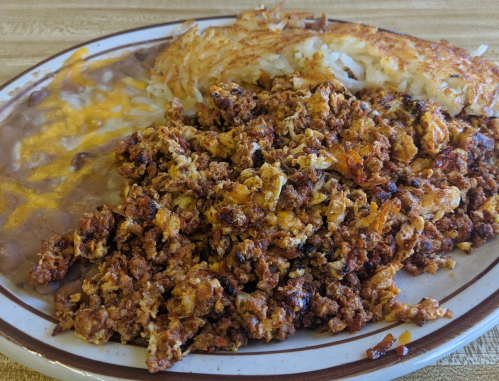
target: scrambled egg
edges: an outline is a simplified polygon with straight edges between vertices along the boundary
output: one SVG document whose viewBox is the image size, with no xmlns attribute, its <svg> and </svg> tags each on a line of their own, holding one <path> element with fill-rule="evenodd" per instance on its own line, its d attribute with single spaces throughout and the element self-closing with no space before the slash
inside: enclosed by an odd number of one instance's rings
<svg viewBox="0 0 499 381">
<path fill-rule="evenodd" d="M 39 262 L 28 275 L 34 285 L 64 278 L 72 265 L 80 261 L 98 264 L 98 274 L 84 281 L 82 291 L 56 297 L 54 315 L 59 319 L 58 331 L 72 329 L 81 339 L 101 345 L 117 332 L 123 343 L 132 342 L 148 345 L 147 365 L 152 373 L 170 367 L 192 351 L 235 350 L 248 344 L 248 339 L 285 340 L 301 327 L 334 333 L 360 330 L 366 323 L 382 320 L 412 322 L 421 325 L 427 320 L 453 315 L 430 297 L 412 306 L 399 301 L 394 275 L 403 268 L 416 275 L 456 265 L 445 253 L 457 247 L 469 252 L 499 232 L 499 169 L 493 164 L 499 123 L 484 117 L 450 117 L 431 101 L 418 101 L 394 90 L 374 88 L 352 94 L 335 79 L 312 86 L 293 76 L 274 79 L 270 90 L 246 90 L 230 81 L 211 87 L 208 101 L 198 104 L 195 115 L 187 115 L 177 99 L 166 108 L 166 122 L 160 126 L 153 125 L 128 136 L 116 149 L 118 172 L 127 179 L 118 207 L 106 205 L 82 218 L 75 233 L 56 236 L 42 245 Z"/>
</svg>

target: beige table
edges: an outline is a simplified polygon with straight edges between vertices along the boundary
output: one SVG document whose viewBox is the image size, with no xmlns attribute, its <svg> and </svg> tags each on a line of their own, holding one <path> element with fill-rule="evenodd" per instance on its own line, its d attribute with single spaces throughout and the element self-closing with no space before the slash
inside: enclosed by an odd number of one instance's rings
<svg viewBox="0 0 499 381">
<path fill-rule="evenodd" d="M 157 23 L 205 16 L 233 14 L 261 5 L 261 0 L 196 0 L 192 1 L 150 0 L 68 0 L 64 1 L 50 0 L 0 0 L 0 84 L 40 61 L 62 50 L 90 39 L 121 30 Z M 377 2 L 366 0 L 288 0 L 285 7 L 312 11 L 319 15 L 325 11 L 332 18 L 361 22 L 403 32 L 427 39 L 444 39 L 469 50 L 474 50 L 481 44 L 487 44 L 489 49 L 485 56 L 499 61 L 499 0 L 422 0 L 418 1 L 386 0 Z M 472 343 L 432 365 L 399 379 L 405 381 L 428 380 L 499 380 L 499 325 Z M 17 381 L 35 380 L 48 381 L 52 379 L 18 364 L 0 354 L 0 380 Z M 267 6 L 273 6 L 277 1 L 267 1 Z"/>
</svg>

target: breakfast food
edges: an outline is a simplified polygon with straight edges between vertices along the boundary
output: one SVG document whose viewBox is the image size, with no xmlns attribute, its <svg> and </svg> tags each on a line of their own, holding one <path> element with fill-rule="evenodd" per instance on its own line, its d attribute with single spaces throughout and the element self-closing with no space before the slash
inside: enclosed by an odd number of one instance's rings
<svg viewBox="0 0 499 381">
<path fill-rule="evenodd" d="M 82 217 L 75 232 L 57 234 L 42 244 L 39 261 L 27 275 L 31 284 L 42 285 L 64 279 L 75 266 L 94 266 L 77 289 L 64 288 L 55 295 L 54 316 L 60 321 L 54 333 L 72 329 L 83 340 L 101 345 L 117 335 L 121 342 L 148 345 L 147 366 L 152 373 L 168 368 L 193 351 L 236 350 L 252 339 L 285 340 L 301 328 L 337 333 L 358 331 L 367 323 L 383 320 L 421 323 L 452 314 L 431 297 L 411 306 L 399 300 L 394 275 L 403 268 L 416 275 L 454 266 L 455 261 L 445 254 L 457 246 L 468 253 L 499 232 L 497 143 L 499 126 L 496 118 L 497 67 L 444 43 L 431 43 L 354 24 L 327 24 L 325 17 L 307 26 L 305 14 L 260 11 L 240 15 L 235 27 L 213 28 L 200 35 L 193 27 L 177 38 L 157 59 L 148 90 L 169 101 L 163 122 L 140 130 L 125 138 L 116 149 L 117 170 L 126 180 L 118 205 L 105 204 Z M 234 59 L 244 45 L 247 55 Z M 194 52 L 206 54 L 193 59 Z"/>
<path fill-rule="evenodd" d="M 265 82 L 268 78 L 300 72 L 303 79 L 316 83 L 333 77 L 342 82 L 349 91 L 355 92 L 368 87 L 387 86 L 409 94 L 418 99 L 432 99 L 452 116 L 464 110 L 469 115 L 499 116 L 499 104 L 497 100 L 499 77 L 499 68 L 494 63 L 477 56 L 487 48 L 482 46 L 471 54 L 444 41 L 431 42 L 360 24 L 339 22 L 328 23 L 326 15 L 312 23 L 307 20 L 313 16 L 309 13 L 291 12 L 281 12 L 278 8 L 271 11 L 264 10 L 243 13 L 232 26 L 208 28 L 201 33 L 195 25 L 174 41 L 157 59 L 148 90 L 158 96 L 170 100 L 174 97 L 178 98 L 187 106 L 200 101 L 212 85 L 224 81 L 251 84 Z"/>
<path fill-rule="evenodd" d="M 387 334 L 380 343 L 379 343 L 374 347 L 367 350 L 366 349 L 366 354 L 369 359 L 374 360 L 386 354 L 386 353 L 392 346 L 396 341 L 397 339 L 394 338 L 392 334 Z M 403 353 L 404 349 L 401 349 L 402 353 Z M 397 347 L 400 348 L 406 348 L 404 347 Z"/>
<path fill-rule="evenodd" d="M 76 226 L 83 213 L 105 202 L 115 204 L 119 201 L 119 194 L 123 180 L 116 172 L 114 161 L 114 149 L 123 137 L 152 123 L 163 123 L 164 108 L 162 100 L 149 96 L 145 89 L 158 50 L 165 46 L 160 45 L 144 50 L 125 52 L 120 57 L 88 60 L 88 48 L 80 48 L 63 64 L 65 68 L 57 73 L 47 86 L 34 91 L 4 119 L 0 123 L 0 140 L 3 148 L 0 157 L 0 271 L 8 274 L 14 285 L 44 295 L 51 295 L 60 284 L 31 287 L 26 283 L 26 274 L 36 261 L 41 239 L 49 239 L 51 235 L 68 231 Z"/>
<path fill-rule="evenodd" d="M 353 95 L 338 81 L 332 80 L 310 88 L 293 88 L 296 77 L 276 78 L 271 90 L 246 90 L 233 83 L 222 83 L 211 88 L 210 107 L 202 105 L 193 117 L 185 115 L 181 104 L 174 100 L 166 112 L 166 123 L 161 127 L 151 126 L 126 138 L 116 150 L 119 173 L 130 180 L 124 188 L 120 205 L 114 208 L 104 205 L 101 209 L 85 215 L 74 234 L 54 237 L 43 245 L 39 264 L 30 272 L 30 281 L 37 284 L 64 277 L 73 262 L 80 260 L 98 263 L 99 272 L 83 284 L 83 292 L 56 295 L 54 316 L 60 321 L 58 329 L 72 329 L 83 339 L 100 345 L 117 332 L 123 342 L 148 342 L 148 368 L 154 372 L 170 367 L 190 351 L 234 350 L 247 344 L 248 339 L 285 340 L 301 327 L 337 333 L 346 329 L 354 333 L 369 321 L 403 321 L 423 324 L 425 320 L 452 315 L 431 298 L 412 306 L 397 301 L 398 290 L 392 276 L 404 266 L 415 274 L 454 266 L 454 261 L 442 254 L 457 245 L 469 250 L 497 233 L 497 168 L 489 163 L 494 151 L 494 133 L 499 125 L 485 117 L 462 118 L 446 116 L 430 101 L 417 101 L 404 94 L 378 89 L 365 90 Z M 483 204 L 475 198 L 484 194 Z"/>
</svg>

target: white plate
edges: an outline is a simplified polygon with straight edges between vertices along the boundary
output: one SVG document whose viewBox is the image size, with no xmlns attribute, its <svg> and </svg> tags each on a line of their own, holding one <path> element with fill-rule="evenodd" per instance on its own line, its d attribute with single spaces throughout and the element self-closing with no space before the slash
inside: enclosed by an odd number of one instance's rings
<svg viewBox="0 0 499 381">
<path fill-rule="evenodd" d="M 242 376 L 246 379 L 270 380 L 279 375 L 278 379 L 295 380 L 302 379 L 325 380 L 341 379 L 358 380 L 390 379 L 409 373 L 433 362 L 464 345 L 499 323 L 499 276 L 498 241 L 492 240 L 469 256 L 456 251 L 454 257 L 459 263 L 454 270 L 440 270 L 436 276 L 423 275 L 416 278 L 404 273 L 396 275 L 397 284 L 402 290 L 399 300 L 415 304 L 424 296 L 434 297 L 454 312 L 454 318 L 428 322 L 422 327 L 406 324 L 391 324 L 385 323 L 369 324 L 356 334 L 342 333 L 336 336 L 303 331 L 287 341 L 266 343 L 254 342 L 238 353 L 193 354 L 174 366 L 170 373 L 177 380 L 236 380 Z M 19 362 L 53 377 L 66 380 L 115 380 L 119 379 L 156 380 L 165 376 L 160 374 L 150 375 L 145 366 L 146 349 L 111 342 L 99 347 L 85 343 L 69 332 L 51 337 L 54 323 L 50 316 L 51 306 L 14 286 L 4 275 L 0 277 L 0 351 Z M 166 41 L 180 23 L 170 23 L 122 32 L 83 44 L 90 50 L 89 60 L 100 59 L 119 54 L 128 49 L 137 49 Z M 4 119 L 9 112 L 32 91 L 45 86 L 53 75 L 78 47 L 75 47 L 43 62 L 0 87 L 0 120 Z M 412 334 L 408 356 L 399 357 L 392 351 L 377 361 L 365 359 L 365 350 L 375 345 L 389 332 L 397 337 L 407 330 Z M 227 25 L 234 21 L 233 17 L 197 20 L 200 28 L 212 25 Z"/>
</svg>

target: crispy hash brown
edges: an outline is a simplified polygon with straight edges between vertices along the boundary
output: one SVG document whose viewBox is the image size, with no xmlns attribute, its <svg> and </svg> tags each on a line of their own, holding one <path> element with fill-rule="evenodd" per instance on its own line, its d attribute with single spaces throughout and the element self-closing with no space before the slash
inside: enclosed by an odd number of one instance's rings
<svg viewBox="0 0 499 381">
<path fill-rule="evenodd" d="M 316 84 L 330 78 L 338 78 L 352 93 L 368 87 L 389 86 L 418 98 L 435 100 L 444 110 L 455 116 L 464 109 L 471 115 L 499 116 L 499 67 L 494 63 L 472 55 L 444 41 L 431 42 L 360 24 L 339 22 L 328 24 L 326 16 L 312 23 L 306 23 L 314 15 L 303 12 L 283 12 L 277 8 L 270 11 L 266 9 L 242 13 L 233 25 L 221 27 L 210 27 L 200 33 L 197 24 L 187 23 L 181 32 L 181 36 L 172 42 L 157 59 L 148 91 L 169 101 L 176 96 L 187 106 L 201 101 L 213 84 L 225 81 L 231 81 L 241 84 L 255 84 L 280 75 L 288 75 L 294 72 L 306 73 L 304 80 L 311 81 Z"/>
<path fill-rule="evenodd" d="M 345 330 L 356 333 L 368 322 L 384 320 L 418 323 L 452 314 L 429 297 L 412 306 L 398 301 L 394 274 L 404 267 L 415 275 L 453 267 L 455 262 L 444 254 L 457 246 L 468 253 L 499 232 L 498 168 L 496 164 L 499 124 L 496 119 L 461 114 L 452 118 L 431 101 L 419 101 L 406 94 L 376 87 L 353 94 L 335 79 L 316 86 L 295 86 L 301 79 L 291 76 L 275 78 L 268 90 L 246 90 L 230 81 L 211 87 L 207 105 L 199 104 L 195 115 L 186 117 L 181 103 L 175 99 L 167 109 L 165 125 L 149 127 L 126 138 L 115 151 L 120 174 L 129 179 L 122 192 L 121 204 L 116 207 L 105 206 L 84 216 L 74 234 L 56 236 L 42 245 L 39 262 L 29 274 L 30 283 L 39 284 L 63 278 L 77 261 L 98 264 L 98 273 L 83 282 L 83 292 L 55 295 L 54 315 L 60 322 L 55 332 L 72 329 L 83 340 L 101 345 L 115 334 L 122 341 L 148 345 L 147 366 L 152 373 L 168 368 L 192 351 L 236 350 L 247 345 L 248 339 L 285 340 L 301 327 L 334 334 Z"/>
</svg>

